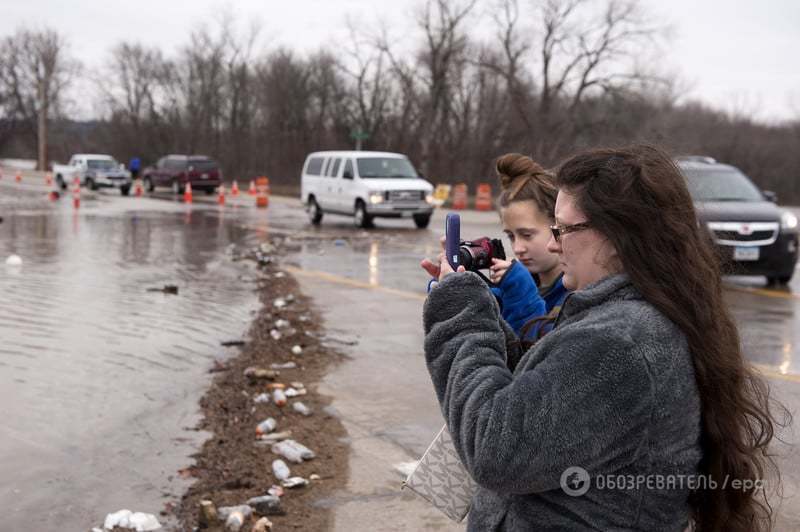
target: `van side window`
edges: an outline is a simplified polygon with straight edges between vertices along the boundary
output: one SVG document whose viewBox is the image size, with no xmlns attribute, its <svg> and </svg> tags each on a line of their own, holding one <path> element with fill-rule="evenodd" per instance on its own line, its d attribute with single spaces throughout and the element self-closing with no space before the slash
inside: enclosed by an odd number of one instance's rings
<svg viewBox="0 0 800 532">
<path fill-rule="evenodd" d="M 353 166 L 352 161 L 351 159 L 347 159 L 344 167 L 343 176 L 344 179 L 353 179 L 354 176 L 353 171 Z"/>
<path fill-rule="evenodd" d="M 332 161 L 332 159 L 327 157 L 324 161 L 322 168 L 321 174 L 322 176 L 326 176 L 328 175 L 328 171 L 327 171 Z"/>
<path fill-rule="evenodd" d="M 317 176 L 321 175 L 322 166 L 323 158 L 318 157 L 314 157 L 309 160 L 306 171 L 307 174 Z"/>
<path fill-rule="evenodd" d="M 341 162 L 341 158 L 336 158 L 335 161 L 332 166 L 328 173 L 329 177 L 337 177 Z"/>
</svg>

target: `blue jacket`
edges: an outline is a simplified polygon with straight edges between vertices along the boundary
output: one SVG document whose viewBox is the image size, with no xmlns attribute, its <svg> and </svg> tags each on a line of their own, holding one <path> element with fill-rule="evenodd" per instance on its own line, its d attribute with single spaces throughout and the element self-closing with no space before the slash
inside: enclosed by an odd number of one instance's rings
<svg viewBox="0 0 800 532">
<path fill-rule="evenodd" d="M 518 336 L 523 327 L 530 320 L 539 317 L 557 314 L 568 293 L 562 282 L 562 276 L 559 276 L 552 286 L 548 287 L 542 292 L 531 274 L 521 263 L 515 260 L 498 285 L 490 289 L 501 305 L 501 314 Z M 534 339 L 538 337 L 540 331 L 547 333 L 553 328 L 553 321 L 536 325 L 527 332 L 526 339 Z"/>
</svg>

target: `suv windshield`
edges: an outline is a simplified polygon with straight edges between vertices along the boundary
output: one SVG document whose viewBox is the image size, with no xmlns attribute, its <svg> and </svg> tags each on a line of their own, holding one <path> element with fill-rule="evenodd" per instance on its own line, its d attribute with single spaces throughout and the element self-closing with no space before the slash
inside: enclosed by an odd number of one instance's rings
<svg viewBox="0 0 800 532">
<path fill-rule="evenodd" d="M 358 158 L 357 163 L 359 176 L 362 178 L 417 178 L 418 174 L 408 159 L 404 158 L 394 158 L 373 157 L 369 158 Z"/>
<path fill-rule="evenodd" d="M 88 168 L 98 170 L 108 170 L 117 169 L 120 165 L 114 160 L 104 160 L 106 159 L 92 160 L 91 159 L 87 161 Z"/>
<path fill-rule="evenodd" d="M 746 202 L 765 201 L 759 189 L 741 172 L 734 168 L 682 168 L 683 172 L 686 177 L 690 193 L 695 201 L 742 201 Z"/>
</svg>

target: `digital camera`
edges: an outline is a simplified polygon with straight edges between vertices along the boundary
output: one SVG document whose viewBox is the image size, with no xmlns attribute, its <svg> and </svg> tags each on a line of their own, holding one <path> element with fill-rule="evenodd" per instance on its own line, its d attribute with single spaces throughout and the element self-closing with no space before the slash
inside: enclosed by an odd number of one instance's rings
<svg viewBox="0 0 800 532">
<path fill-rule="evenodd" d="M 483 269 L 488 269 L 492 264 L 492 259 L 495 258 L 502 260 L 506 260 L 506 255 L 502 243 L 500 239 L 491 239 L 487 237 L 483 237 L 473 240 L 461 240 L 459 244 L 459 264 L 469 271 L 475 271 Z"/>
</svg>

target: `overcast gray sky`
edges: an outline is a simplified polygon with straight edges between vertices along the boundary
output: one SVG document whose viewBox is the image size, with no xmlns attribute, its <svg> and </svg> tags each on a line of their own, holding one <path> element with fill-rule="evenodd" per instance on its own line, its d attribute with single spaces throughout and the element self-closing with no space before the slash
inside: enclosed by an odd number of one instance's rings
<svg viewBox="0 0 800 532">
<path fill-rule="evenodd" d="M 239 0 L 232 2 L 209 0 L 174 1 L 167 0 L 0 0 L 0 35 L 8 35 L 22 24 L 32 27 L 51 26 L 68 36 L 72 51 L 89 69 L 99 67 L 113 45 L 122 40 L 132 40 L 160 46 L 168 56 L 188 41 L 188 33 L 201 22 L 213 22 L 214 16 L 227 6 L 233 10 L 242 25 L 256 18 L 262 25 L 261 43 L 267 47 L 282 45 L 306 51 L 326 44 L 334 48 L 347 34 L 344 27 L 345 15 L 349 13 L 365 24 L 377 24 L 379 18 L 396 27 L 398 35 L 411 26 L 411 13 L 421 0 L 396 0 L 389 2 L 362 0 Z M 678 72 L 690 89 L 690 96 L 727 110 L 739 109 L 769 121 L 800 118 L 800 0 L 672 0 L 668 2 L 641 0 L 644 7 L 662 22 L 671 24 L 675 31 L 669 48 L 663 58 L 666 67 Z M 486 27 L 491 22 L 477 14 L 474 27 Z"/>
</svg>

